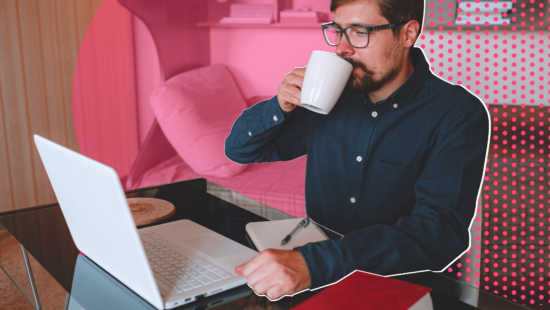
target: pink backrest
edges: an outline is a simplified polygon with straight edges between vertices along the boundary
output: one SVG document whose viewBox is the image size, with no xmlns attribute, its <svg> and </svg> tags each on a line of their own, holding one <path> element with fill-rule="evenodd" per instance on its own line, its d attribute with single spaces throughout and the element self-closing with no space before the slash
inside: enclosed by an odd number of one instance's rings
<svg viewBox="0 0 550 310">
<path fill-rule="evenodd" d="M 177 154 L 175 150 L 166 138 L 156 120 L 154 120 L 153 124 L 132 166 L 125 182 L 125 189 L 129 190 L 134 188 L 134 185 L 144 173 L 158 164 L 172 157 Z"/>
<path fill-rule="evenodd" d="M 119 3 L 140 19 L 147 27 L 153 39 L 159 57 L 160 79 L 159 84 L 179 73 L 209 65 L 210 59 L 209 28 L 197 28 L 195 23 L 207 20 L 207 1 L 201 0 L 118 0 Z M 126 189 L 132 189 L 135 182 L 143 173 L 159 163 L 175 155 L 175 151 L 166 138 L 158 124 L 155 120 L 134 162 L 126 180 Z"/>
<path fill-rule="evenodd" d="M 161 83 L 175 75 L 193 69 L 210 65 L 210 46 L 209 27 L 196 27 L 196 22 L 203 22 L 207 20 L 207 1 L 202 0 L 118 0 L 118 2 L 143 21 L 148 28 L 154 40 L 159 58 Z"/>
<path fill-rule="evenodd" d="M 163 83 L 168 79 L 180 73 L 194 69 L 210 65 L 210 30 L 206 27 L 196 27 L 196 22 L 203 22 L 207 20 L 207 0 L 116 0 L 123 6 L 143 21 L 151 34 L 159 57 L 160 77 L 159 85 Z M 155 120 L 145 140 L 141 146 L 140 150 L 125 181 L 126 189 L 132 189 L 136 181 L 148 170 L 177 154 L 175 150 L 166 138 L 156 120 Z M 246 99 L 249 106 L 268 98 L 263 96 Z"/>
</svg>

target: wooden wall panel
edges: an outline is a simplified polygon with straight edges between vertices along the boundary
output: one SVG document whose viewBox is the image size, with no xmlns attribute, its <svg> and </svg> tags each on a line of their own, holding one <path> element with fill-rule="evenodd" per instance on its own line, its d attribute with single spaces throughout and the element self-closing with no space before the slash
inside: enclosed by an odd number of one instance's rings
<svg viewBox="0 0 550 310">
<path fill-rule="evenodd" d="M 0 1 L 0 114 L 0 194 L 0 210 L 7 210 L 13 208 L 14 198 L 10 165 L 10 155 L 8 147 L 8 139 L 7 134 L 9 126 L 6 119 L 7 108 L 3 107 L 10 102 L 13 102 L 15 93 L 12 87 L 11 74 L 11 67 L 10 63 L 6 61 L 2 61 L 2 59 L 13 58 L 11 55 L 10 45 L 8 44 L 9 36 L 8 27 L 4 24 L 9 23 L 10 19 L 8 19 L 9 13 L 9 9 L 13 6 L 8 6 L 7 1 Z"/>
<path fill-rule="evenodd" d="M 23 99 L 24 105 L 18 104 L 18 114 L 16 119 L 21 128 L 17 138 L 21 143 L 21 149 L 17 150 L 23 152 L 25 161 L 21 163 L 25 170 L 29 170 L 30 175 L 25 174 L 25 187 L 29 187 L 31 181 L 33 196 L 28 196 L 28 205 L 36 204 L 42 198 L 52 201 L 51 189 L 47 176 L 39 172 L 42 165 L 31 136 L 36 133 L 50 137 L 49 129 L 48 110 L 47 89 L 45 83 L 47 77 L 44 68 L 45 63 L 43 46 L 42 42 L 46 39 L 41 35 L 39 26 L 40 14 L 36 5 L 25 5 L 16 3 L 18 23 L 18 28 L 21 56 L 22 81 L 24 89 Z"/>
<path fill-rule="evenodd" d="M 55 197 L 44 169 L 36 150 L 32 136 L 36 133 L 78 151 L 72 116 L 72 81 L 79 47 L 88 25 L 103 0 L 0 0 L 0 202 L 0 212 L 54 202 Z"/>
<path fill-rule="evenodd" d="M 0 10 L 0 18 L 3 22 L 0 39 L 2 43 L 2 64 L 0 72 L 0 81 L 3 91 L 3 100 L 2 100 L 6 130 L 4 137 L 8 147 L 7 152 L 10 179 L 7 185 L 14 188 L 14 203 L 29 206 L 35 202 L 35 188 L 29 142 L 29 123 L 27 119 L 28 110 L 27 105 L 28 100 L 26 92 L 27 88 L 25 84 L 24 59 L 21 42 L 19 12 L 18 3 L 14 1 L 7 1 Z M 24 187 L 26 192 L 20 192 Z M 14 208 L 14 204 L 9 207 Z"/>
</svg>

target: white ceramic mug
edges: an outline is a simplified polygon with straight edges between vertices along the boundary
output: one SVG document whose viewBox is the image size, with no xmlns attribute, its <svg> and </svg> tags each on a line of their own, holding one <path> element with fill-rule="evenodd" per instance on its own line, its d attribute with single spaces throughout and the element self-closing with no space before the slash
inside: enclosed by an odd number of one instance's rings
<svg viewBox="0 0 550 310">
<path fill-rule="evenodd" d="M 307 66 L 303 84 L 301 90 L 301 103 L 303 107 L 315 112 L 322 114 L 329 114 L 341 95 L 346 85 L 353 70 L 353 65 L 347 61 L 332 53 L 321 51 L 313 51 L 311 55 Z"/>
</svg>

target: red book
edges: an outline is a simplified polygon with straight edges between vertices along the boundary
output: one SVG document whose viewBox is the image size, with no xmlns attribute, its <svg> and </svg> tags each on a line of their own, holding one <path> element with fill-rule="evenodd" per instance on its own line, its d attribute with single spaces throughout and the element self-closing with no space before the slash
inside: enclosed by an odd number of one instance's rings
<svg viewBox="0 0 550 310">
<path fill-rule="evenodd" d="M 385 277 L 357 270 L 336 283 L 291 309 L 303 310 L 308 309 L 388 309 L 403 310 L 407 309 L 414 310 L 433 310 L 432 300 L 429 293 L 432 289 L 426 287 L 406 282 L 389 277 Z"/>
</svg>

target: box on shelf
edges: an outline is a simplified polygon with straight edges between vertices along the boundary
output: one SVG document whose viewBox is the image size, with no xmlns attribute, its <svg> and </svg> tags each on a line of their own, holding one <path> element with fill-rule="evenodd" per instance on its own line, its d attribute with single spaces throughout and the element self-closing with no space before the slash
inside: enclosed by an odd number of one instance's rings
<svg viewBox="0 0 550 310">
<path fill-rule="evenodd" d="M 230 4 L 230 17 L 264 17 L 267 15 L 273 16 L 273 5 L 253 4 Z"/>
<path fill-rule="evenodd" d="M 502 13 L 498 12 L 457 12 L 457 18 L 454 24 L 461 25 L 466 25 L 468 21 L 472 25 L 484 25 L 486 21 L 491 25 L 501 25 L 505 22 L 510 25 L 510 18 L 503 18 Z"/>
<path fill-rule="evenodd" d="M 230 7 L 229 17 L 223 17 L 219 22 L 222 24 L 268 24 L 272 23 L 273 19 L 273 12 L 274 10 L 273 5 L 255 4 L 231 4 Z"/>
<path fill-rule="evenodd" d="M 279 17 L 280 23 L 287 24 L 305 24 L 318 23 L 328 21 L 328 15 L 325 13 L 314 11 L 292 10 L 287 10 L 279 12 Z"/>
<path fill-rule="evenodd" d="M 513 3 L 512 1 L 500 1 L 496 2 L 492 1 L 481 1 L 477 2 L 473 1 L 463 1 L 457 6 L 464 12 L 478 12 L 475 10 L 479 9 L 479 12 L 495 12 L 496 8 L 498 10 L 496 12 L 506 12 L 512 9 Z"/>
<path fill-rule="evenodd" d="M 489 25 L 503 25 L 505 21 L 507 25 L 510 25 L 510 19 L 508 18 L 497 17 L 496 21 L 494 17 L 488 18 L 489 17 L 484 17 L 477 20 L 474 18 L 463 18 L 460 20 L 457 19 L 455 22 L 455 25 L 467 25 L 468 22 L 470 22 L 470 25 L 485 25 L 486 21 Z"/>
<path fill-rule="evenodd" d="M 478 17 L 483 18 L 487 18 L 502 17 L 503 15 L 502 13 L 498 12 L 458 12 L 457 15 L 457 17 L 465 18 L 469 19 Z"/>
<path fill-rule="evenodd" d="M 222 18 L 219 22 L 221 24 L 271 24 L 273 20 L 271 16 L 269 17 L 226 17 Z"/>
</svg>

